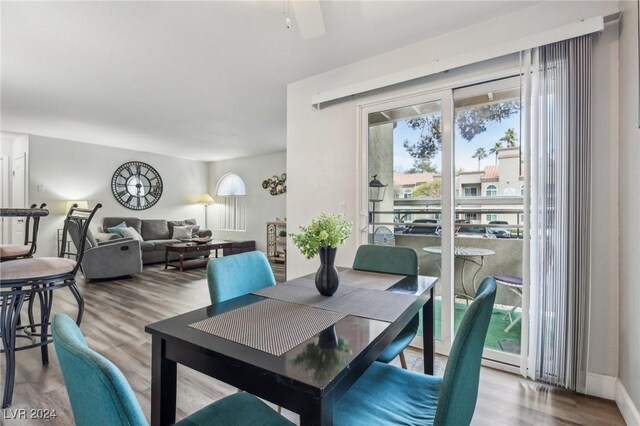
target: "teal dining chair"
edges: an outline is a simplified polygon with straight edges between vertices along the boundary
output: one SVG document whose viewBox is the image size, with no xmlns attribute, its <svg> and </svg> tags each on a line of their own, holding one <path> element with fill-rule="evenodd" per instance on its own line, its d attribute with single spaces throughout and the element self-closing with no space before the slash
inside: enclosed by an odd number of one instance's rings
<svg viewBox="0 0 640 426">
<path fill-rule="evenodd" d="M 252 251 L 218 258 L 211 259 L 207 265 L 207 277 L 211 303 L 214 304 L 245 295 L 259 289 L 276 285 L 276 281 L 270 265 L 264 253 L 257 251 Z M 282 409 L 279 405 L 277 409 L 280 414 Z"/>
<path fill-rule="evenodd" d="M 376 361 L 343 397 L 334 408 L 334 425 L 377 425 L 398 424 L 452 426 L 462 426 L 470 424 L 476 405 L 483 347 L 492 313 L 496 294 L 496 280 L 492 277 L 486 277 L 479 287 L 474 300 L 468 308 L 461 322 L 451 349 L 443 378 L 435 377 L 405 370 Z"/>
<path fill-rule="evenodd" d="M 74 320 L 63 314 L 56 314 L 52 324 L 52 330 L 54 345 L 61 367 L 64 380 L 71 403 L 76 425 L 107 426 L 117 426 L 121 425 L 136 426 L 149 425 L 131 387 L 119 369 L 106 358 L 88 347 L 86 340 Z M 183 426 L 190 425 L 293 425 L 290 421 L 280 415 L 259 399 L 249 394 L 242 392 L 225 397 L 209 405 L 176 423 Z"/>
<path fill-rule="evenodd" d="M 272 270 L 264 253 L 257 251 L 236 254 L 210 260 L 207 266 L 207 275 L 209 291 L 212 305 L 218 303 L 247 294 L 255 290 L 275 285 L 276 283 Z"/>
<path fill-rule="evenodd" d="M 358 270 L 403 275 L 418 275 L 418 258 L 416 253 L 413 249 L 404 247 L 379 246 L 373 245 L 363 245 L 358 248 L 352 268 Z M 395 339 L 391 343 L 379 357 L 378 361 L 388 363 L 399 356 L 402 367 L 406 369 L 407 367 L 403 351 L 411 342 L 416 337 L 419 326 L 419 315 L 416 315 Z"/>
</svg>

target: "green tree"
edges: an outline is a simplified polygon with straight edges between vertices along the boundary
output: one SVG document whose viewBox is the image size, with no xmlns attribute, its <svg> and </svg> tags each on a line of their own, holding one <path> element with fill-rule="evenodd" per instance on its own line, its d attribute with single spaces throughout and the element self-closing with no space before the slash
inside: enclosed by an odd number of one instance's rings
<svg viewBox="0 0 640 426">
<path fill-rule="evenodd" d="M 514 101 L 508 101 L 459 110 L 456 114 L 455 123 L 459 132 L 465 140 L 470 141 L 476 136 L 486 131 L 488 123 L 500 122 L 519 111 L 519 103 Z M 407 126 L 420 132 L 419 141 L 413 144 L 408 141 L 403 142 L 404 147 L 411 156 L 419 161 L 427 161 L 433 159 L 441 149 L 442 140 L 441 135 L 441 115 L 434 115 L 411 119 L 406 121 Z"/>
<path fill-rule="evenodd" d="M 422 161 L 415 159 L 412 167 L 404 172 L 408 174 L 429 172 L 432 173 L 438 173 L 436 166 L 429 161 Z"/>
<path fill-rule="evenodd" d="M 405 140 L 403 146 L 412 157 L 419 161 L 429 161 L 441 150 L 441 116 L 432 116 L 422 117 L 415 119 L 407 120 L 406 125 L 414 130 L 419 130 L 420 134 L 418 142 L 412 145 L 408 140 Z"/>
<path fill-rule="evenodd" d="M 506 131 L 504 136 L 500 139 L 501 142 L 505 142 L 507 147 L 515 147 L 518 140 L 518 136 L 515 130 L 515 129 L 511 128 Z"/>
<path fill-rule="evenodd" d="M 481 169 L 481 161 L 486 158 L 488 157 L 488 155 L 483 147 L 479 147 L 476 151 L 472 156 L 472 158 L 474 158 L 478 159 L 478 171 L 482 170 Z"/>
<path fill-rule="evenodd" d="M 437 198 L 441 197 L 442 193 L 441 188 L 441 179 L 434 179 L 434 180 L 427 182 L 422 183 L 416 186 L 412 191 L 412 197 L 432 197 Z"/>
<path fill-rule="evenodd" d="M 497 165 L 498 159 L 498 152 L 501 148 L 502 150 L 502 143 L 501 141 L 497 141 L 491 149 L 490 148 L 489 155 L 495 155 L 495 165 Z"/>
</svg>

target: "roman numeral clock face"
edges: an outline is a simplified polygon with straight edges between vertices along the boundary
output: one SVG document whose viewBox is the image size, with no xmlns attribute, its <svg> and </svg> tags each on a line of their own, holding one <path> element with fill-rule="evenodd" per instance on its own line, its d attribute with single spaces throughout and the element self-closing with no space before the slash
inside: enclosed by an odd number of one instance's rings
<svg viewBox="0 0 640 426">
<path fill-rule="evenodd" d="M 151 166 L 142 162 L 134 161 L 123 164 L 115 171 L 112 180 L 112 191 L 114 196 L 119 203 L 128 208 L 134 210 L 142 210 L 147 209 L 156 204 L 162 195 L 163 187 L 162 180 L 158 172 Z"/>
</svg>

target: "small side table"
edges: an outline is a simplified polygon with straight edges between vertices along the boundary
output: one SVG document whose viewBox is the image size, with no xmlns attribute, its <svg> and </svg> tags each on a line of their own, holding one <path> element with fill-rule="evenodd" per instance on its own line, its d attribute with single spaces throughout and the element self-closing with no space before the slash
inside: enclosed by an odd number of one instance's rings
<svg viewBox="0 0 640 426">
<path fill-rule="evenodd" d="M 503 331 L 507 333 L 522 319 L 521 315 L 514 319 L 515 311 L 522 306 L 522 295 L 523 281 L 521 277 L 518 277 L 506 275 L 498 275 L 494 277 L 497 283 L 503 286 L 518 296 L 518 301 L 506 315 L 505 313 L 504 319 L 508 319 L 510 322 L 508 326 Z"/>
</svg>

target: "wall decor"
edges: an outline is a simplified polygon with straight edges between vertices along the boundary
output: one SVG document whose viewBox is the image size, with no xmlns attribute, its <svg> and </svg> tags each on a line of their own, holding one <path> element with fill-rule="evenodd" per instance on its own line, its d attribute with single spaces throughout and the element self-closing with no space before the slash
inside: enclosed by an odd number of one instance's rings
<svg viewBox="0 0 640 426">
<path fill-rule="evenodd" d="M 287 188 L 285 184 L 287 176 L 286 173 L 282 173 L 279 177 L 275 175 L 267 179 L 263 180 L 262 187 L 270 192 L 270 194 L 274 196 L 285 193 Z"/>
<path fill-rule="evenodd" d="M 117 201 L 127 208 L 134 210 L 142 210 L 150 208 L 158 202 L 162 194 L 163 188 L 162 180 L 158 172 L 151 166 L 145 163 L 137 161 L 132 161 L 124 164 L 117 168 L 113 175 L 111 184 L 113 194 Z"/>
</svg>

